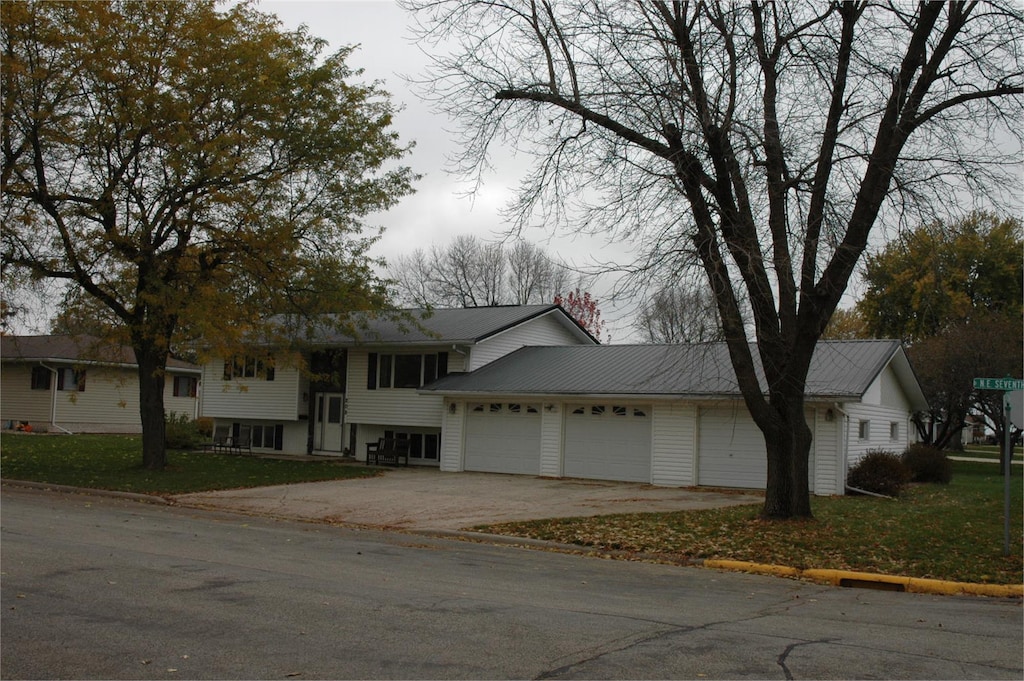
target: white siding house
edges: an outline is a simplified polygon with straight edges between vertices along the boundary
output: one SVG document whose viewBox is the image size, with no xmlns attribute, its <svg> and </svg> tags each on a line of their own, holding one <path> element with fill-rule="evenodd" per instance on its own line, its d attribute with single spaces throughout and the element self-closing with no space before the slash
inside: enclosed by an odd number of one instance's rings
<svg viewBox="0 0 1024 681">
<path fill-rule="evenodd" d="M 724 344 L 666 346 L 525 347 L 465 375 L 452 375 L 423 388 L 422 393 L 445 396 L 442 471 L 482 470 L 570 477 L 639 481 L 657 485 L 762 488 L 766 485 L 766 449 L 763 437 L 742 402 Z M 816 495 L 844 494 L 847 466 L 868 449 L 880 447 L 900 451 L 908 445 L 910 414 L 928 406 L 902 348 L 896 341 L 819 342 L 808 379 L 806 418 L 813 435 L 809 464 L 809 487 Z M 506 414 L 511 407 L 523 412 L 528 404 L 542 405 L 537 470 L 522 471 L 522 462 L 529 459 L 521 443 L 534 441 L 533 424 L 522 421 L 522 438 L 516 438 Z M 485 438 L 487 419 L 502 438 Z M 471 431 L 463 414 L 475 412 L 478 416 Z M 860 434 L 858 424 L 869 423 Z"/>
<path fill-rule="evenodd" d="M 5 336 L 0 347 L 3 369 L 0 375 L 0 420 L 7 429 L 29 424 L 36 431 L 107 433 L 139 433 L 141 429 L 138 370 L 132 349 L 104 343 L 95 338 L 50 335 L 46 336 Z M 172 358 L 168 363 L 164 392 L 164 407 L 167 414 L 181 414 L 193 419 L 197 417 L 200 367 Z"/>
<path fill-rule="evenodd" d="M 205 392 L 200 412 L 214 419 L 216 425 L 235 434 L 254 433 L 253 449 L 346 456 L 364 459 L 367 445 L 385 436 L 411 439 L 411 463 L 439 466 L 443 452 L 457 448 L 441 425 L 446 416 L 459 425 L 458 435 L 461 439 L 465 412 L 449 414 L 442 395 L 421 393 L 419 389 L 440 377 L 465 372 L 486 364 L 524 346 L 539 343 L 595 345 L 596 341 L 557 305 L 533 305 L 422 311 L 407 311 L 417 323 L 367 318 L 360 320 L 364 331 L 358 339 L 326 329 L 306 341 L 302 362 L 276 362 L 272 374 L 255 370 L 243 373 L 243 377 L 229 376 L 235 363 L 246 365 L 247 360 L 213 358 L 203 366 Z M 330 373 L 313 366 L 326 362 Z"/>
</svg>

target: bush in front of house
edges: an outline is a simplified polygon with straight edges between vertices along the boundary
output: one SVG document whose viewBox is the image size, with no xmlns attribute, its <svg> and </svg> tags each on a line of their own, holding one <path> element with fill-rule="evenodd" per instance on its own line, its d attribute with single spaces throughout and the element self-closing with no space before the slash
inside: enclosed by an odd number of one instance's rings
<svg viewBox="0 0 1024 681">
<path fill-rule="evenodd" d="M 936 447 L 922 443 L 911 444 L 902 456 L 902 460 L 912 473 L 912 482 L 918 482 L 948 484 L 951 482 L 953 473 L 952 463 L 943 451 Z"/>
<path fill-rule="evenodd" d="M 894 452 L 883 450 L 870 450 L 849 470 L 847 477 L 847 486 L 855 490 L 860 490 L 892 497 L 898 497 L 913 476 L 912 472 L 899 455 Z"/>
<path fill-rule="evenodd" d="M 168 449 L 197 449 L 204 443 L 206 439 L 201 432 L 199 424 L 184 413 L 173 413 L 166 416 L 165 423 L 165 441 Z"/>
</svg>

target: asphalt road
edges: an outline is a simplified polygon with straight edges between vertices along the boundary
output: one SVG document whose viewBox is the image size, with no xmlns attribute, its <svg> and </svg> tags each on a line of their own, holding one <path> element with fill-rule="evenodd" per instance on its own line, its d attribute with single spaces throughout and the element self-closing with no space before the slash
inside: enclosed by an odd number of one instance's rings
<svg viewBox="0 0 1024 681">
<path fill-rule="evenodd" d="M 744 678 L 774 679 L 839 678 L 1021 679 L 1023 611 L 1019 600 L 940 596 L 833 588 L 774 578 L 594 558 L 515 548 L 142 504 L 123 500 L 5 488 L 0 503 L 0 627 L 0 677 L 5 678 Z"/>
</svg>

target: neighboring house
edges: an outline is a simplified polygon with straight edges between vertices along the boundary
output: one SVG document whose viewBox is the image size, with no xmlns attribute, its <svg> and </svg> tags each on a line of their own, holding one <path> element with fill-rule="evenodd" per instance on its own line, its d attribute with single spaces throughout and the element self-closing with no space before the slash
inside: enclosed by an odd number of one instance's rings
<svg viewBox="0 0 1024 681">
<path fill-rule="evenodd" d="M 48 335 L 44 336 L 3 336 L 0 340 L 0 359 L 2 366 L 0 377 L 0 421 L 6 429 L 27 423 L 36 431 L 111 433 L 141 433 L 139 382 L 135 357 L 132 348 L 108 344 L 92 337 Z M 197 417 L 199 366 L 169 358 L 165 383 L 164 403 L 166 412 L 184 414 L 191 418 Z"/>
<path fill-rule="evenodd" d="M 366 317 L 359 318 L 363 330 L 358 339 L 325 329 L 306 341 L 301 368 L 281 357 L 270 360 L 243 356 L 215 359 L 203 364 L 201 415 L 215 419 L 215 430 L 251 442 L 252 450 L 297 453 L 348 454 L 364 460 L 367 444 L 387 436 L 411 439 L 410 462 L 439 466 L 444 402 L 442 395 L 419 393 L 422 386 L 451 373 L 472 371 L 526 345 L 594 345 L 597 341 L 558 305 L 534 305 L 435 310 L 431 313 L 409 311 L 422 327 Z"/>
<path fill-rule="evenodd" d="M 765 488 L 766 458 L 763 436 L 750 417 L 741 398 L 724 343 L 680 345 L 525 347 L 463 375 L 452 374 L 421 389 L 422 395 L 443 398 L 441 471 L 476 471 L 643 482 L 657 485 Z M 847 468 L 871 448 L 901 452 L 911 442 L 911 415 L 928 404 L 899 341 L 822 341 L 817 346 L 808 377 L 806 414 L 813 436 L 809 475 L 810 490 L 819 495 L 844 494 Z"/>
</svg>

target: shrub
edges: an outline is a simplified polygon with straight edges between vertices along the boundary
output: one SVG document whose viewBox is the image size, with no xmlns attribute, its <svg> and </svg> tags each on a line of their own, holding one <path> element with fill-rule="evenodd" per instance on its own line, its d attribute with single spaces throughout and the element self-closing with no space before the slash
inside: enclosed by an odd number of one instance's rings
<svg viewBox="0 0 1024 681">
<path fill-rule="evenodd" d="M 920 443 L 914 443 L 902 454 L 902 461 L 910 470 L 912 474 L 912 481 L 919 482 L 949 484 L 952 478 L 952 463 L 943 451 L 931 445 Z"/>
<path fill-rule="evenodd" d="M 173 413 L 166 416 L 165 422 L 166 426 L 165 439 L 166 446 L 170 449 L 196 449 L 206 440 L 201 433 L 197 422 L 182 413 Z"/>
<path fill-rule="evenodd" d="M 210 417 L 200 417 L 195 420 L 196 427 L 201 435 L 208 439 L 212 437 L 214 429 L 214 419 Z"/>
<path fill-rule="evenodd" d="M 897 497 L 912 477 L 912 473 L 895 452 L 882 450 L 870 450 L 849 470 L 847 477 L 847 486 L 866 491 L 892 497 Z"/>
</svg>

